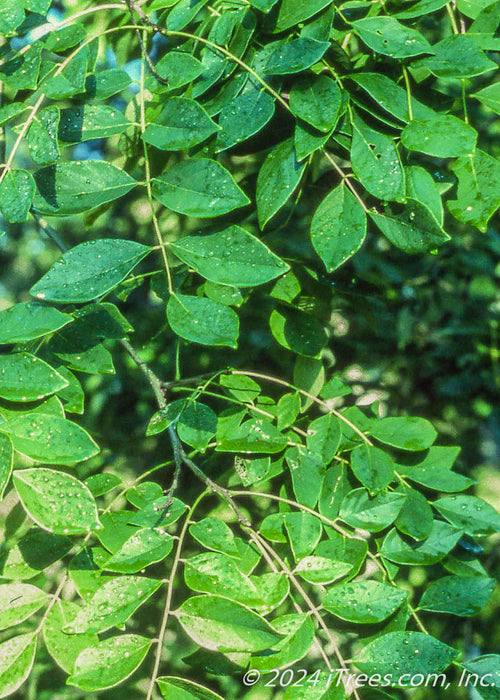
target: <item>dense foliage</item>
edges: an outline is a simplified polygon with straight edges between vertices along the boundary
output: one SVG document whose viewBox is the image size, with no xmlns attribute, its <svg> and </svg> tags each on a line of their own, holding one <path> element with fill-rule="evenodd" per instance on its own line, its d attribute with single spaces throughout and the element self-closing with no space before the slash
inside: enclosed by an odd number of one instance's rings
<svg viewBox="0 0 500 700">
<path fill-rule="evenodd" d="M 500 529 L 500 514 L 477 494 L 471 463 L 484 455 L 482 431 L 495 432 L 494 399 L 498 386 L 498 304 L 493 278 L 500 240 L 491 220 L 500 205 L 498 38 L 500 3 L 487 0 L 348 0 L 335 6 L 330 0 L 162 0 L 84 6 L 77 0 L 2 0 L 0 19 L 1 138 L 0 211 L 6 229 L 0 244 L 5 269 L 0 327 L 0 510 L 3 538 L 0 557 L 0 698 L 109 698 L 341 700 L 407 697 L 408 677 L 416 698 L 440 698 L 450 682 L 454 698 L 471 697 L 462 675 L 477 674 L 476 693 L 484 700 L 500 698 L 500 667 L 490 615 L 498 560 L 492 546 Z M 427 685 L 429 674 L 443 674 L 444 684 Z"/>
</svg>

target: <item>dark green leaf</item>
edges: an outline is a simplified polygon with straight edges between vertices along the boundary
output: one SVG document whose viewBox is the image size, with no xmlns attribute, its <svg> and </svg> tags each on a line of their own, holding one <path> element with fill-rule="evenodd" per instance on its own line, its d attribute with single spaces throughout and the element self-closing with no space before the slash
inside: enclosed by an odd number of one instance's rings
<svg viewBox="0 0 500 700">
<path fill-rule="evenodd" d="M 94 208 L 123 196 L 135 187 L 138 183 L 126 172 L 105 161 L 71 161 L 38 170 L 34 175 L 37 188 L 33 201 L 33 206 L 35 210 L 44 215 L 59 216 L 67 216 L 83 212 Z"/>
<path fill-rule="evenodd" d="M 405 195 L 405 176 L 393 138 L 371 128 L 356 115 L 353 124 L 353 135 L 351 153 L 351 158 L 353 170 L 364 187 L 372 194 L 381 199 L 391 201 L 402 201 Z"/>
<path fill-rule="evenodd" d="M 239 323 L 237 314 L 231 308 L 208 299 L 180 294 L 171 297 L 167 305 L 167 318 L 173 332 L 186 340 L 206 345 L 225 346 L 236 348 L 239 334 Z"/>
<path fill-rule="evenodd" d="M 57 309 L 34 302 L 16 304 L 5 310 L 0 312 L 0 343 L 5 344 L 24 342 L 42 337 L 59 329 L 74 320 L 70 315 L 61 313 Z"/>
<path fill-rule="evenodd" d="M 171 244 L 171 248 L 178 257 L 204 277 L 217 283 L 242 287 L 250 287 L 268 282 L 283 274 L 289 270 L 289 266 L 277 256 L 261 241 L 239 226 L 232 226 L 223 230 L 208 234 L 201 233 L 184 237 Z"/>
<path fill-rule="evenodd" d="M 416 61 L 413 65 L 427 69 L 439 78 L 468 78 L 476 76 L 497 68 L 496 64 L 487 57 L 485 53 L 478 48 L 473 39 L 463 34 L 455 34 L 433 45 L 432 52 L 436 55 Z"/>
<path fill-rule="evenodd" d="M 434 507 L 454 526 L 462 529 L 468 534 L 474 536 L 485 536 L 500 531 L 500 514 L 490 505 L 484 501 L 476 497 L 467 495 L 454 495 L 441 498 L 433 503 Z"/>
<path fill-rule="evenodd" d="M 305 168 L 306 163 L 299 163 L 296 156 L 293 139 L 288 139 L 277 146 L 268 154 L 260 170 L 257 181 L 257 209 L 260 226 L 262 230 L 273 216 L 283 207 L 293 194 L 299 183 Z"/>
<path fill-rule="evenodd" d="M 327 594 L 322 603 L 324 608 L 329 612 L 345 620 L 360 624 L 368 624 L 379 623 L 393 614 L 402 604 L 406 600 L 408 592 L 376 581 L 358 581 L 345 584 L 336 585 L 328 589 Z"/>
<path fill-rule="evenodd" d="M 342 104 L 342 97 L 340 89 L 333 79 L 323 75 L 304 77 L 294 84 L 290 93 L 290 108 L 294 115 L 324 133 L 329 133 L 335 126 L 338 120 Z"/>
<path fill-rule="evenodd" d="M 402 669 L 406 672 L 414 675 L 419 673 L 423 674 L 438 673 L 447 668 L 458 655 L 457 651 L 427 634 L 419 632 L 390 632 L 368 644 L 355 659 L 355 665 L 362 671 L 368 674 L 390 674 L 393 679 L 393 685 L 397 685 Z"/>
<path fill-rule="evenodd" d="M 68 385 L 67 381 L 50 365 L 35 356 L 28 353 L 15 353 L 8 355 L 0 356 L 0 397 L 13 401 L 35 401 L 55 393 Z"/>
<path fill-rule="evenodd" d="M 130 123 L 126 117 L 119 111 L 107 105 L 89 104 L 82 106 L 76 106 L 61 110 L 61 117 L 58 136 L 63 142 L 78 143 L 93 139 L 106 138 L 114 134 L 119 134 L 126 130 Z"/>
<path fill-rule="evenodd" d="M 311 241 L 317 253 L 322 260 L 328 272 L 332 272 L 353 256 L 360 248 L 365 240 L 367 223 L 366 215 L 357 199 L 345 186 L 339 185 L 327 195 L 314 214 L 311 224 Z"/>
<path fill-rule="evenodd" d="M 444 522 L 435 520 L 432 530 L 428 538 L 420 542 L 410 544 L 403 540 L 395 529 L 391 530 L 384 540 L 381 551 L 385 558 L 397 564 L 414 565 L 433 565 L 445 557 L 455 546 L 464 532 L 453 527 Z"/>
<path fill-rule="evenodd" d="M 441 158 L 447 158 L 472 154 L 475 149 L 477 138 L 477 131 L 462 120 L 450 115 L 436 115 L 431 118 L 424 120 L 420 119 L 412 120 L 402 132 L 401 139 L 404 146 L 410 150 L 417 151 Z"/>
<path fill-rule="evenodd" d="M 171 151 L 184 150 L 192 147 L 205 140 L 219 130 L 219 126 L 212 120 L 203 108 L 194 100 L 181 97 L 171 97 L 166 101 L 161 112 L 147 127 L 142 137 L 144 141 L 162 150 Z"/>
<path fill-rule="evenodd" d="M 384 529 L 394 522 L 402 508 L 405 501 L 405 495 L 398 493 L 383 493 L 370 497 L 366 489 L 360 488 L 350 492 L 343 500 L 339 515 L 341 519 L 352 527 L 364 529 L 373 532 L 378 532 Z"/>
<path fill-rule="evenodd" d="M 448 202 L 449 209 L 453 216 L 460 221 L 476 226 L 481 232 L 486 232 L 489 220 L 500 206 L 500 193 L 497 183 L 500 178 L 500 161 L 483 151 L 478 149 L 471 155 L 462 156 L 455 161 L 452 167 L 458 178 L 457 199 Z"/>
<path fill-rule="evenodd" d="M 351 467 L 358 480 L 373 494 L 383 491 L 395 478 L 394 471 L 394 465 L 389 455 L 381 449 L 364 444 L 353 450 L 351 454 Z"/>
<path fill-rule="evenodd" d="M 28 171 L 15 169 L 7 171 L 0 185 L 0 211 L 3 217 L 10 223 L 21 223 L 26 221 L 35 194 L 36 186 L 32 175 Z"/>
<path fill-rule="evenodd" d="M 408 417 L 390 417 L 377 421 L 374 425 L 371 432 L 376 439 L 385 444 L 405 450 L 414 451 L 424 450 L 430 447 L 438 436 L 436 431 L 430 422 L 422 418 Z"/>
<path fill-rule="evenodd" d="M 63 303 L 81 303 L 90 301 L 108 292 L 118 285 L 147 254 L 151 252 L 151 248 L 133 241 L 116 239 L 101 239 L 83 243 L 69 250 L 56 262 L 45 276 L 31 288 L 30 293 L 39 299 Z"/>
<path fill-rule="evenodd" d="M 238 186 L 229 172 L 216 161 L 205 158 L 197 158 L 177 163 L 153 181 L 153 194 L 163 205 L 176 212 L 199 218 L 209 218 L 222 215 L 247 205 L 250 201 L 244 193 Z"/>
<path fill-rule="evenodd" d="M 479 613 L 488 603 L 496 584 L 495 579 L 476 576 L 446 576 L 430 583 L 425 590 L 418 605 L 418 609 L 461 616 L 470 616 Z"/>
<path fill-rule="evenodd" d="M 434 53 L 434 49 L 419 32 L 400 23 L 394 17 L 380 16 L 378 17 L 370 17 L 353 22 L 352 26 L 354 30 L 367 45 L 376 52 L 394 58 L 404 58 L 426 53 Z"/>
</svg>

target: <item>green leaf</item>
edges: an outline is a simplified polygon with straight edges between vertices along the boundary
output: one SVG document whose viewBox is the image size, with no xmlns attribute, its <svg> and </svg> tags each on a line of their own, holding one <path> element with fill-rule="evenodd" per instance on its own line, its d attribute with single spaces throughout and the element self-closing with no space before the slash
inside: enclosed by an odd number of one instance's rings
<svg viewBox="0 0 500 700">
<path fill-rule="evenodd" d="M 200 402 L 190 400 L 185 403 L 179 415 L 176 423 L 178 434 L 181 440 L 191 446 L 203 452 L 206 450 L 210 441 L 215 435 L 217 427 L 217 417 L 213 410 Z"/>
<path fill-rule="evenodd" d="M 459 530 L 444 522 L 435 520 L 429 537 L 422 541 L 410 544 L 401 538 L 395 529 L 391 530 L 385 538 L 381 548 L 382 555 L 388 560 L 397 564 L 411 565 L 431 565 L 437 563 L 453 549 L 463 534 L 463 530 Z"/>
<path fill-rule="evenodd" d="M 293 139 L 288 139 L 277 146 L 268 154 L 259 172 L 257 183 L 256 199 L 259 224 L 262 230 L 276 213 L 283 207 L 293 194 L 299 183 L 307 164 L 298 162 L 295 152 Z"/>
<path fill-rule="evenodd" d="M 415 200 L 408 198 L 405 208 L 400 212 L 390 209 L 384 214 L 369 212 L 370 217 L 380 230 L 389 240 L 392 244 L 409 254 L 428 252 L 450 240 L 450 236 L 444 231 L 427 206 Z"/>
<path fill-rule="evenodd" d="M 477 614 L 488 604 L 496 584 L 495 579 L 477 576 L 446 576 L 431 582 L 425 590 L 419 602 L 418 609 L 441 613 L 446 613 L 463 617 L 467 617 Z"/>
<path fill-rule="evenodd" d="M 470 660 L 462 664 L 469 673 L 474 674 L 470 680 L 471 684 L 474 684 L 474 678 L 477 673 L 478 679 L 484 679 L 483 683 L 475 687 L 475 692 L 477 692 L 482 700 L 498 700 L 499 696 L 500 678 L 500 655 L 496 654 L 486 654 Z"/>
<path fill-rule="evenodd" d="M 156 63 L 155 68 L 157 72 L 163 79 L 168 81 L 168 89 L 176 89 L 184 86 L 190 83 L 202 74 L 204 69 L 203 65 L 198 59 L 186 52 L 182 51 L 169 51 Z"/>
<path fill-rule="evenodd" d="M 352 22 L 353 29 L 368 46 L 377 53 L 394 58 L 406 58 L 425 53 L 434 53 L 434 49 L 417 30 L 407 27 L 393 17 L 381 16 L 377 17 L 370 17 Z"/>
<path fill-rule="evenodd" d="M 353 256 L 360 248 L 365 240 L 367 224 L 366 214 L 358 201 L 350 191 L 343 185 L 339 185 L 327 195 L 315 212 L 312 220 L 310 233 L 312 245 L 323 262 L 328 272 L 333 272 Z"/>
<path fill-rule="evenodd" d="M 473 96 L 498 114 L 500 114 L 500 83 L 493 83 L 474 93 L 473 92 Z"/>
<path fill-rule="evenodd" d="M 323 607 L 329 612 L 344 620 L 360 624 L 370 624 L 382 622 L 394 613 L 408 597 L 408 592 L 386 584 L 375 581 L 368 580 L 336 585 L 328 589 L 327 595 L 322 602 Z"/>
<path fill-rule="evenodd" d="M 333 130 L 326 134 L 317 130 L 302 122 L 297 122 L 295 129 L 294 143 L 297 160 L 302 161 L 316 151 L 322 148 L 328 141 L 333 134 Z"/>
<path fill-rule="evenodd" d="M 84 92 L 89 59 L 89 47 L 84 45 L 83 50 L 81 50 L 74 56 L 70 62 L 62 63 L 53 76 L 49 75 L 48 79 L 44 84 L 43 89 L 45 94 L 50 98 L 56 100 L 69 98 Z"/>
<path fill-rule="evenodd" d="M 4 550 L 0 569 L 2 577 L 6 579 L 23 580 L 31 579 L 63 557 L 71 549 L 72 543 L 70 538 L 53 534 L 37 528 L 32 528 L 13 546 Z"/>
<path fill-rule="evenodd" d="M 212 120 L 204 109 L 194 100 L 182 97 L 171 97 L 166 101 L 161 112 L 146 128 L 142 136 L 143 140 L 161 150 L 172 151 L 184 150 L 192 147 L 204 141 L 218 131 L 220 127 Z"/>
<path fill-rule="evenodd" d="M 461 449 L 450 447 L 431 447 L 422 460 L 415 464 L 408 465 L 398 464 L 397 469 L 398 473 L 407 478 L 426 487 L 439 491 L 450 492 L 463 491 L 476 482 L 471 479 L 451 470 Z"/>
<path fill-rule="evenodd" d="M 192 590 L 212 594 L 218 594 L 247 606 L 264 615 L 269 613 L 283 603 L 289 592 L 289 587 L 287 578 L 278 573 L 270 573 L 259 576 L 246 576 L 238 567 L 236 562 L 224 554 L 209 552 L 192 557 L 187 560 L 184 571 L 186 585 Z"/>
<path fill-rule="evenodd" d="M 110 239 L 100 239 L 80 244 L 66 252 L 56 261 L 47 274 L 31 288 L 30 293 L 39 299 L 62 303 L 81 303 L 91 301 L 115 288 L 152 249 L 130 240 Z"/>
<path fill-rule="evenodd" d="M 61 313 L 57 309 L 34 302 L 16 304 L 0 312 L 0 344 L 20 343 L 39 338 L 56 331 L 74 320 L 70 315 Z"/>
<path fill-rule="evenodd" d="M 407 166 L 405 169 L 407 189 L 407 195 L 411 200 L 415 200 L 426 207 L 432 214 L 438 223 L 443 226 L 444 215 L 440 192 L 431 174 L 426 170 L 419 166 Z"/>
<path fill-rule="evenodd" d="M 124 70 L 117 68 L 110 68 L 98 72 L 87 77 L 85 87 L 88 97 L 95 99 L 106 99 L 126 89 L 131 84 L 131 78 Z"/>
<path fill-rule="evenodd" d="M 393 138 L 370 127 L 356 114 L 353 123 L 353 134 L 351 152 L 352 168 L 362 185 L 374 196 L 387 201 L 402 201 L 405 196 L 405 176 Z"/>
<path fill-rule="evenodd" d="M 303 0 L 282 0 L 276 20 L 275 31 L 283 31 L 313 16 L 324 8 L 330 4 L 330 0 L 307 0 L 307 3 Z"/>
<path fill-rule="evenodd" d="M 233 533 L 227 524 L 217 518 L 209 517 L 201 520 L 189 526 L 189 533 L 204 547 L 233 556 L 238 555 L 238 549 L 235 542 L 235 538 Z"/>
<path fill-rule="evenodd" d="M 204 595 L 192 597 L 185 601 L 175 613 L 176 618 L 186 633 L 199 645 L 207 649 L 224 652 L 253 652 L 264 651 L 280 641 L 281 636 L 266 620 L 243 605 L 215 595 Z"/>
<path fill-rule="evenodd" d="M 352 489 L 347 479 L 346 470 L 344 464 L 335 464 L 328 468 L 323 485 L 319 500 L 319 511 L 322 515 L 331 519 L 335 519 L 339 512 L 340 506 L 347 492 Z"/>
<path fill-rule="evenodd" d="M 433 45 L 432 50 L 435 55 L 412 63 L 414 67 L 425 68 L 440 78 L 468 78 L 476 76 L 497 68 L 496 64 L 488 58 L 484 52 L 479 49 L 473 39 L 463 34 L 457 34 L 448 37 Z"/>
<path fill-rule="evenodd" d="M 59 416 L 44 414 L 31 415 L 25 414 L 7 419 L 0 427 L 0 431 L 8 434 L 16 451 L 40 462 L 56 464 L 72 464 L 89 459 L 99 453 L 99 447 L 85 430 L 75 423 Z"/>
<path fill-rule="evenodd" d="M 13 463 L 13 449 L 12 444 L 8 437 L 0 433 L 0 502 L 3 497 L 11 476 Z"/>
<path fill-rule="evenodd" d="M 264 66 L 264 73 L 271 75 L 286 75 L 300 72 L 310 67 L 319 61 L 330 46 L 329 42 L 319 41 L 309 38 L 299 38 L 288 40 L 280 40 L 267 45 L 263 50 L 267 59 Z"/>
<path fill-rule="evenodd" d="M 349 79 L 353 81 L 366 92 L 374 101 L 376 105 L 403 122 L 410 122 L 410 117 L 407 91 L 382 73 L 357 73 L 349 75 Z M 432 118 L 435 113 L 434 111 L 411 96 L 412 118 L 420 119 Z"/>
<path fill-rule="evenodd" d="M 407 632 L 397 631 L 383 635 L 366 646 L 354 660 L 355 665 L 363 672 L 369 674 L 390 674 L 393 679 L 392 685 L 396 685 L 401 674 L 401 669 L 412 675 L 438 673 L 447 668 L 458 655 L 457 651 L 427 634 L 419 632 Z"/>
<path fill-rule="evenodd" d="M 283 430 L 288 427 L 293 426 L 300 412 L 300 395 L 297 391 L 293 393 L 285 394 L 279 399 L 277 406 L 277 426 L 279 430 Z"/>
<path fill-rule="evenodd" d="M 352 451 L 351 456 L 351 467 L 357 479 L 373 494 L 383 491 L 395 478 L 394 471 L 394 465 L 389 455 L 382 450 L 378 448 L 363 444 Z"/>
<path fill-rule="evenodd" d="M 203 289 L 205 296 L 212 300 L 225 305 L 238 307 L 242 305 L 245 300 L 239 289 L 207 280 L 204 285 Z"/>
<path fill-rule="evenodd" d="M 125 195 L 137 186 L 137 182 L 126 172 L 105 161 L 91 160 L 87 161 L 70 161 L 37 170 L 34 175 L 37 189 L 33 199 L 33 208 L 42 215 L 59 216 L 68 216 L 86 211 L 112 201 Z"/>
<path fill-rule="evenodd" d="M 161 693 L 166 700 L 224 700 L 221 696 L 195 682 L 189 681 L 185 679 L 168 676 L 164 676 L 157 679 L 157 683 Z"/>
<path fill-rule="evenodd" d="M 182 237 L 170 245 L 171 250 L 184 262 L 205 278 L 217 283 L 242 287 L 251 287 L 271 281 L 289 270 L 289 266 L 277 256 L 261 241 L 239 226 L 231 226 L 225 229 L 208 234 L 202 233 Z"/>
<path fill-rule="evenodd" d="M 315 316 L 294 309 L 285 311 L 273 310 L 270 317 L 270 329 L 276 341 L 285 348 L 301 355 L 316 357 L 326 345 L 328 339 L 325 327 Z"/>
<path fill-rule="evenodd" d="M 152 640 L 138 635 L 128 634 L 109 638 L 83 650 L 76 660 L 72 675 L 67 679 L 67 683 L 88 692 L 102 690 L 116 686 L 131 676 L 143 661 L 151 646 Z"/>
<path fill-rule="evenodd" d="M 431 533 L 433 526 L 433 515 L 432 510 L 426 498 L 420 492 L 410 488 L 405 488 L 406 500 L 395 522 L 395 524 L 399 531 L 411 537 L 416 540 L 422 540 L 427 538 Z"/>
<path fill-rule="evenodd" d="M 30 46 L 25 52 L 16 54 L 12 59 L 5 62 L 0 68 L 0 78 L 6 85 L 14 90 L 34 90 L 37 85 L 41 62 L 41 55 L 42 47 L 40 43 L 36 42 Z"/>
<path fill-rule="evenodd" d="M 36 186 L 32 174 L 25 170 L 21 170 L 15 169 L 7 171 L 0 186 L 0 211 L 5 220 L 11 223 L 22 223 L 27 220 L 29 211 L 35 194 Z"/>
<path fill-rule="evenodd" d="M 72 602 L 59 599 L 56 604 L 52 607 L 43 625 L 43 638 L 48 652 L 59 666 L 69 675 L 73 672 L 75 662 L 81 652 L 90 647 L 95 647 L 99 641 L 97 636 L 90 633 L 78 635 L 68 635 L 62 630 L 78 612 L 79 606 Z"/>
<path fill-rule="evenodd" d="M 340 89 L 334 80 L 324 75 L 317 76 L 306 76 L 300 79 L 291 87 L 289 104 L 293 114 L 321 132 L 328 133 L 335 127 L 340 114 L 342 103 L 342 97 Z"/>
<path fill-rule="evenodd" d="M 381 493 L 371 497 L 365 489 L 361 488 L 350 492 L 343 500 L 339 515 L 342 520 L 352 527 L 363 529 L 373 532 L 378 532 L 384 529 L 394 522 L 402 508 L 406 497 L 399 493 Z"/>
<path fill-rule="evenodd" d="M 302 559 L 294 569 L 294 573 L 300 576 L 310 583 L 322 585 L 331 583 L 347 575 L 353 568 L 351 564 L 344 562 L 338 562 L 326 557 L 318 556 L 309 556 Z"/>
<path fill-rule="evenodd" d="M 423 16 L 434 12 L 445 6 L 445 0 L 419 0 L 408 7 L 410 8 L 399 11 L 395 16 L 399 19 L 410 19 Z"/>
<path fill-rule="evenodd" d="M 308 449 L 320 457 L 326 466 L 333 460 L 340 444 L 342 431 L 339 419 L 334 415 L 329 413 L 312 421 L 309 425 L 308 434 L 306 440 Z"/>
<path fill-rule="evenodd" d="M 216 142 L 216 151 L 221 152 L 245 141 L 262 130 L 272 118 L 275 112 L 275 106 L 274 99 L 264 90 L 260 87 L 248 89 L 236 97 L 220 111 L 219 124 L 221 129 L 217 135 Z"/>
<path fill-rule="evenodd" d="M 15 353 L 8 355 L 0 356 L 0 397 L 13 401 L 35 401 L 55 393 L 61 389 L 67 386 L 68 382 L 52 367 L 42 360 L 28 353 Z"/>
<path fill-rule="evenodd" d="M 146 602 L 154 592 L 160 588 L 163 582 L 153 579 L 135 576 L 123 576 L 108 580 L 100 586 L 92 597 L 69 624 L 64 629 L 69 634 L 80 634 L 89 632 L 100 633 L 117 626 L 123 625 L 140 606 Z"/>
<path fill-rule="evenodd" d="M 42 590 L 30 584 L 16 583 L 0 585 L 0 629 L 3 630 L 16 625 L 30 617 L 40 609 L 44 604 L 48 602 L 49 596 Z"/>
<path fill-rule="evenodd" d="M 89 532 L 100 526 L 95 500 L 85 484 L 74 477 L 65 473 L 43 468 L 16 470 L 13 475 L 14 485 L 24 508 L 37 525 L 44 529 L 57 534 L 80 534 Z"/>
<path fill-rule="evenodd" d="M 57 141 L 58 131 L 58 127 L 60 118 L 59 109 L 55 107 L 48 107 L 40 112 L 35 118 L 30 127 L 27 136 L 27 140 L 30 154 L 35 163 L 39 165 L 50 165 L 59 158 L 59 150 Z"/>
<path fill-rule="evenodd" d="M 346 536 L 338 532 L 327 529 L 328 539 L 320 542 L 316 550 L 315 556 L 327 558 L 336 566 L 341 563 L 349 566 L 349 570 L 345 571 L 343 575 L 348 574 L 349 579 L 355 577 L 363 565 L 367 556 L 368 546 L 366 540 Z"/>
<path fill-rule="evenodd" d="M 78 24 L 73 24 L 75 25 L 66 26 L 48 33 L 44 37 L 44 43 L 46 50 L 58 53 L 61 53 L 74 46 L 75 46 L 85 39 L 86 35 L 85 31 L 82 26 Z M 47 0 L 46 4 L 50 6 L 50 0 Z"/>
<path fill-rule="evenodd" d="M 433 505 L 438 511 L 442 515 L 453 525 L 458 528 L 462 529 L 468 534 L 472 536 L 486 536 L 500 531 L 500 514 L 490 505 L 484 501 L 476 497 L 467 495 L 455 495 L 443 497 L 433 503 Z"/>
<path fill-rule="evenodd" d="M 24 7 L 16 0 L 5 0 L 2 3 L 2 13 L 0 17 L 0 35 L 4 36 L 13 33 L 24 20 L 25 16 Z"/>
<path fill-rule="evenodd" d="M 250 666 L 254 669 L 258 669 L 263 672 L 287 666 L 303 658 L 310 649 L 314 639 L 314 625 L 310 617 L 300 614 L 291 614 L 281 616 L 273 621 L 275 628 L 281 633 L 286 635 L 269 653 L 262 655 L 257 654 L 251 657 Z"/>
<path fill-rule="evenodd" d="M 152 528 L 144 528 L 139 530 L 125 541 L 125 542 L 105 563 L 104 568 L 109 571 L 121 573 L 137 573 L 153 563 L 162 561 L 168 556 L 172 549 L 173 545 L 173 539 L 168 533 Z"/>
<path fill-rule="evenodd" d="M 6 697 L 13 694 L 24 682 L 30 674 L 33 664 L 35 656 L 37 641 L 36 634 L 29 633 L 14 637 L 0 644 L 0 697 Z"/>
<path fill-rule="evenodd" d="M 130 126 L 129 120 L 118 110 L 110 106 L 97 104 L 87 104 L 80 106 L 75 106 L 61 110 L 61 116 L 58 134 L 61 141 L 72 143 L 79 143 L 94 139 L 106 138 L 112 135 L 122 133 Z"/>
<path fill-rule="evenodd" d="M 326 467 L 323 461 L 319 455 L 301 446 L 297 446 L 288 449 L 285 454 L 285 458 L 291 475 L 294 493 L 298 502 L 310 508 L 314 508 L 320 495 L 326 471 Z"/>
<path fill-rule="evenodd" d="M 259 453 L 277 453 L 282 451 L 287 445 L 287 439 L 273 424 L 266 420 L 261 418 L 247 420 L 235 429 L 231 431 L 231 434 L 221 437 L 217 435 L 217 442 L 216 451 L 223 452 L 240 452 L 244 454 Z"/>
<path fill-rule="evenodd" d="M 447 158 L 473 154 L 477 140 L 477 131 L 460 119 L 451 115 L 436 115 L 426 120 L 418 119 L 413 120 L 402 130 L 401 139 L 404 146 L 411 151 L 417 151 L 440 158 Z"/>
<path fill-rule="evenodd" d="M 481 232 L 486 232 L 489 220 L 500 206 L 500 189 L 497 185 L 500 175 L 500 161 L 483 151 L 478 149 L 472 155 L 462 156 L 453 163 L 452 168 L 458 178 L 457 199 L 448 201 L 448 207 L 453 216 L 461 222 L 476 226 Z"/>
<path fill-rule="evenodd" d="M 437 433 L 431 423 L 425 419 L 413 417 L 388 417 L 375 422 L 371 431 L 372 435 L 378 440 L 383 443 L 400 449 L 412 451 L 420 451 L 429 448 L 433 443 L 437 437 Z"/>
<path fill-rule="evenodd" d="M 311 555 L 316 547 L 322 535 L 322 525 L 318 518 L 307 512 L 288 512 L 283 514 L 285 528 L 289 538 L 294 558 L 297 562 L 307 556 Z"/>
<path fill-rule="evenodd" d="M 176 294 L 170 298 L 167 307 L 167 319 L 173 332 L 185 340 L 205 345 L 226 346 L 236 349 L 239 333 L 239 324 L 238 317 L 234 310 L 222 304 L 208 299 L 180 294 Z"/>
<path fill-rule="evenodd" d="M 180 0 L 170 12 L 167 17 L 167 29 L 178 31 L 183 29 L 194 20 L 196 16 L 208 2 L 208 0 Z"/>
<path fill-rule="evenodd" d="M 219 162 L 206 158 L 197 158 L 177 163 L 153 181 L 153 194 L 162 204 L 173 211 L 193 217 L 204 218 L 209 218 L 222 215 L 247 205 L 251 202 L 236 183 L 231 174 Z"/>
</svg>

